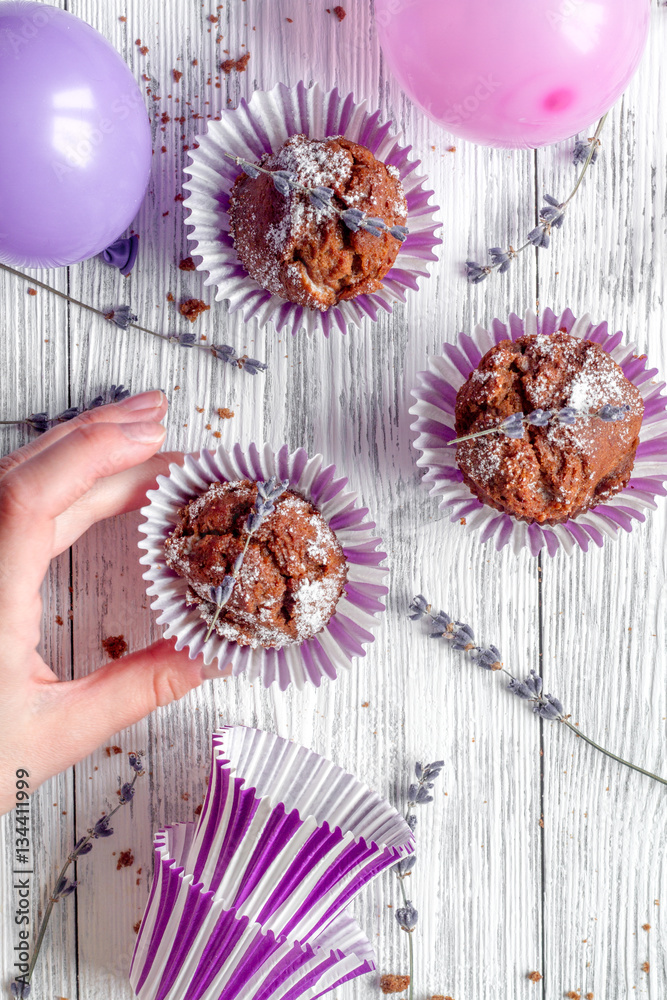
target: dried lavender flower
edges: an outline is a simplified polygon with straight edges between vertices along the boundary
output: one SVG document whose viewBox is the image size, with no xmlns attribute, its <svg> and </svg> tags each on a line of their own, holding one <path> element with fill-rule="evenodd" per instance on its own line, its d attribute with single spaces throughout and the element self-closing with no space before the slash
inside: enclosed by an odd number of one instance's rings
<svg viewBox="0 0 667 1000">
<path fill-rule="evenodd" d="M 106 315 L 107 319 L 123 330 L 127 330 L 131 324 L 137 321 L 139 317 L 132 313 L 131 308 L 127 305 L 121 305 Z"/>
<path fill-rule="evenodd" d="M 0 421 L 0 424 L 11 425 L 17 425 L 24 424 L 38 433 L 44 433 L 54 424 L 66 422 L 74 418 L 83 412 L 94 409 L 106 403 L 116 403 L 129 396 L 131 391 L 125 389 L 123 385 L 113 385 L 106 392 L 97 396 L 90 402 L 81 406 L 71 406 L 51 419 L 46 411 L 31 414 L 25 420 L 5 421 Z"/>
<path fill-rule="evenodd" d="M 504 419 L 498 428 L 507 436 L 516 439 L 524 438 L 524 429 L 523 414 L 515 413 Z"/>
<path fill-rule="evenodd" d="M 343 205 L 339 206 L 334 199 L 335 192 L 332 188 L 322 185 L 311 187 L 302 184 L 293 172 L 281 169 L 271 170 L 249 162 L 241 157 L 225 152 L 225 156 L 232 160 L 249 176 L 254 179 L 261 174 L 270 176 L 276 189 L 286 198 L 294 190 L 306 196 L 313 207 L 318 211 L 330 210 L 334 212 L 351 232 L 357 232 L 360 228 L 378 238 L 387 232 L 402 244 L 405 240 L 409 232 L 406 226 L 400 225 L 390 227 L 380 218 L 367 216 L 359 209 Z"/>
<path fill-rule="evenodd" d="M 527 414 L 524 419 L 530 425 L 538 427 L 546 426 L 551 420 L 553 415 L 552 411 L 539 408 Z"/>
<path fill-rule="evenodd" d="M 495 646 L 481 647 L 471 643 L 467 645 L 455 645 L 455 648 L 462 649 L 470 653 L 472 661 L 488 669 L 493 669 L 506 675 L 509 679 L 508 690 L 521 699 L 532 703 L 532 712 L 547 721 L 559 721 L 593 748 L 609 758 L 662 784 L 667 786 L 667 779 L 653 773 L 620 757 L 598 744 L 569 721 L 570 717 L 565 714 L 563 704 L 555 695 L 543 694 L 543 682 L 541 677 L 533 668 L 523 681 L 513 675 L 500 661 L 500 653 Z M 418 785 L 411 784 L 408 795 L 410 807 L 418 802 L 419 790 L 430 787 L 427 778 L 435 776 L 427 770 L 441 767 L 443 762 L 436 762 L 422 769 L 422 777 Z M 419 606 L 425 605 L 427 609 L 421 617 L 427 616 L 433 621 L 435 617 L 430 611 L 430 605 L 422 594 L 411 603 L 419 602 Z M 452 639 L 452 632 L 448 631 L 441 636 L 446 640 Z M 497 654 L 497 661 L 489 665 L 489 658 Z M 414 815 L 405 819 L 411 819 L 416 823 Z M 467 632 L 472 638 L 472 629 Z M 469 626 L 460 626 L 465 630 Z"/>
<path fill-rule="evenodd" d="M 545 427 L 553 422 L 565 425 L 571 425 L 575 423 L 577 416 L 591 419 L 598 418 L 606 422 L 622 420 L 630 410 L 629 404 L 617 405 L 605 404 L 597 411 L 585 409 L 579 410 L 571 406 L 566 406 L 556 411 L 537 409 L 527 414 L 519 413 L 512 414 L 497 425 L 456 438 L 448 442 L 450 447 L 466 441 L 482 437 L 496 432 L 500 432 L 513 439 L 523 439 L 525 426 Z"/>
<path fill-rule="evenodd" d="M 398 908 L 395 915 L 401 929 L 411 934 L 418 922 L 418 912 L 413 906 L 410 900 L 407 900 L 405 906 Z"/>
<path fill-rule="evenodd" d="M 410 874 L 415 864 L 417 859 L 415 855 L 410 855 L 400 860 L 399 862 L 392 866 L 392 870 L 401 878 L 403 878 Z"/>
<path fill-rule="evenodd" d="M 409 606 L 410 613 L 408 617 L 412 620 L 419 620 L 429 611 L 430 607 L 423 595 L 417 595 L 412 601 Z"/>
<path fill-rule="evenodd" d="M 528 234 L 524 243 L 515 250 L 511 246 L 507 249 L 500 247 L 489 248 L 490 264 L 485 266 L 473 260 L 465 261 L 466 277 L 469 283 L 477 284 L 483 281 L 493 272 L 504 273 L 508 270 L 512 260 L 529 247 L 547 249 L 550 244 L 552 229 L 560 229 L 563 224 L 566 211 L 576 194 L 589 167 L 596 161 L 600 144 L 599 138 L 607 116 L 605 113 L 599 121 L 594 134 L 587 142 L 577 141 L 574 150 L 574 163 L 583 165 L 574 187 L 565 201 L 559 202 L 554 196 L 547 194 L 544 199 L 546 204 L 542 206 L 539 215 L 539 223 Z"/>
</svg>

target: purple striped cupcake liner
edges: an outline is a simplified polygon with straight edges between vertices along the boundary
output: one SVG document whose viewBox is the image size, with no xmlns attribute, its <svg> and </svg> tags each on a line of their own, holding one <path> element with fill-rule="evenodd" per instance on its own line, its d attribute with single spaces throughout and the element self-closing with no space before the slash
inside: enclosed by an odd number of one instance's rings
<svg viewBox="0 0 667 1000">
<path fill-rule="evenodd" d="M 255 318 L 260 326 L 272 325 L 277 332 L 305 329 L 309 334 L 321 331 L 327 338 L 334 328 L 346 334 L 348 327 L 359 327 L 366 316 L 374 323 L 381 309 L 391 313 L 394 303 L 405 300 L 408 289 L 418 289 L 418 279 L 428 277 L 428 263 L 437 259 L 433 248 L 442 242 L 434 233 L 442 225 L 434 218 L 440 207 L 429 204 L 433 192 L 424 188 L 426 178 L 416 173 L 421 161 L 409 158 L 411 147 L 401 145 L 400 135 L 391 131 L 391 122 L 381 123 L 379 111 L 370 112 L 366 101 L 355 103 L 353 95 L 342 96 L 337 89 L 326 91 L 316 84 L 310 87 L 301 82 L 291 89 L 280 83 L 270 91 L 256 91 L 248 103 L 243 99 L 237 109 L 223 112 L 221 121 L 210 121 L 206 134 L 198 137 L 198 148 L 189 151 L 191 162 L 184 170 L 191 178 L 185 181 L 188 234 L 199 270 L 209 272 L 205 284 L 216 286 L 216 300 L 228 299 L 230 312 L 241 310 L 245 321 Z M 239 260 L 231 238 L 228 211 L 230 191 L 240 168 L 223 154 L 227 153 L 255 162 L 265 153 L 277 151 L 289 136 L 302 133 L 318 139 L 341 134 L 367 147 L 378 159 L 397 168 L 407 200 L 409 233 L 379 291 L 342 302 L 325 312 L 296 305 L 262 288 L 247 272 Z"/>
<path fill-rule="evenodd" d="M 203 808 L 197 823 L 179 824 L 158 832 L 155 839 L 155 874 L 131 964 L 130 981 L 140 1000 L 218 1000 L 316 997 L 376 967 L 370 943 L 343 908 L 373 878 L 414 849 L 414 836 L 402 816 L 387 802 L 338 766 L 309 750 L 277 736 L 244 727 L 226 727 L 214 735 L 210 778 Z"/>
<path fill-rule="evenodd" d="M 349 668 L 356 656 L 365 656 L 365 646 L 374 640 L 373 631 L 378 626 L 377 615 L 385 610 L 381 598 L 388 592 L 383 580 L 388 572 L 385 552 L 380 549 L 382 540 L 374 534 L 375 523 L 367 519 L 368 509 L 359 505 L 357 494 L 346 490 L 347 479 L 337 477 L 335 465 L 324 466 L 321 454 L 310 458 L 302 448 L 290 453 L 286 444 L 277 450 L 268 445 L 256 446 L 253 442 L 244 451 L 238 443 L 230 452 L 221 446 L 214 452 L 204 451 L 197 455 L 185 455 L 184 465 L 171 464 L 169 476 L 158 476 L 158 488 L 147 493 L 148 505 L 141 510 L 146 519 L 139 528 L 146 537 L 138 542 L 145 553 L 139 561 L 148 568 L 142 576 L 151 583 L 146 592 L 153 598 L 152 607 L 160 612 L 158 623 L 166 626 L 164 637 L 176 639 L 176 649 L 187 648 L 192 659 L 201 654 L 207 666 L 215 661 L 220 672 L 231 670 L 234 676 L 245 672 L 250 680 L 259 679 L 267 687 L 276 682 L 282 691 L 292 683 L 301 689 L 307 682 L 319 686 L 324 676 L 334 680 L 342 668 Z M 165 564 L 164 542 L 179 520 L 178 511 L 191 499 L 203 494 L 212 483 L 247 479 L 266 480 L 275 475 L 316 506 L 341 543 L 348 565 L 348 579 L 330 622 L 312 638 L 280 648 L 251 648 L 223 638 L 215 630 L 205 643 L 207 627 L 196 606 L 186 604 L 187 582 Z"/>
<path fill-rule="evenodd" d="M 192 834 L 193 824 L 180 824 L 159 832 L 155 839 L 155 869 L 149 901 L 140 929 L 130 971 L 130 983 L 140 1000 L 265 1000 L 291 1000 L 316 998 L 352 979 L 375 969 L 374 955 L 369 941 L 352 918 L 343 913 L 307 944 L 286 936 L 277 937 L 227 905 L 184 870 L 182 860 Z"/>
<path fill-rule="evenodd" d="M 648 368 L 646 355 L 639 355 L 636 344 L 625 341 L 623 332 L 609 333 L 608 323 L 593 324 L 587 314 L 577 320 L 569 308 L 559 316 L 547 308 L 539 318 L 529 309 L 523 319 L 512 313 L 507 324 L 494 318 L 489 331 L 478 325 L 471 335 L 460 333 L 455 344 L 443 344 L 443 354 L 429 359 L 429 370 L 418 374 L 418 386 L 412 393 L 416 400 L 409 412 L 416 418 L 411 427 L 416 436 L 415 447 L 421 454 L 416 464 L 427 471 L 421 481 L 439 501 L 440 509 L 449 512 L 451 521 L 462 521 L 468 531 L 478 532 L 483 542 L 493 540 L 498 551 L 509 544 L 516 553 L 527 547 L 534 556 L 543 549 L 552 557 L 561 548 L 569 554 L 576 548 L 587 551 L 591 542 L 602 547 L 605 538 L 616 538 L 620 529 L 630 532 L 635 521 L 644 522 L 647 511 L 656 508 L 655 497 L 667 495 L 667 397 L 663 392 L 666 383 L 654 381 L 658 369 Z M 550 335 L 557 331 L 598 343 L 619 364 L 625 375 L 639 390 L 644 401 L 644 414 L 632 476 L 626 488 L 604 503 L 562 524 L 551 526 L 521 522 L 484 504 L 474 496 L 466 484 L 455 460 L 456 447 L 449 444 L 455 437 L 455 395 L 488 350 L 504 339 L 516 340 L 526 334 Z"/>
</svg>

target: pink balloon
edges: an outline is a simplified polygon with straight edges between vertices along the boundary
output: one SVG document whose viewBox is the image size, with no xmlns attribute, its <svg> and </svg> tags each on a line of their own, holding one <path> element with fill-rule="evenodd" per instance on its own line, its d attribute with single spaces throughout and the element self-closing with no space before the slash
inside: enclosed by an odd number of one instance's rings
<svg viewBox="0 0 667 1000">
<path fill-rule="evenodd" d="M 152 157 L 150 126 L 142 95 L 127 66 L 106 39 L 85 22 L 63 10 L 42 3 L 13 0 L 0 3 L 0 214 L 0 261 L 18 266 L 47 267 L 73 264 L 101 252 L 123 233 L 138 211 L 147 189 Z"/>
<path fill-rule="evenodd" d="M 430 117 L 454 134 L 484 145 L 531 148 L 560 141 L 588 127 L 614 104 L 636 69 L 645 46 L 649 19 L 649 0 L 376 0 L 376 20 L 382 49 L 402 88 Z"/>
</svg>

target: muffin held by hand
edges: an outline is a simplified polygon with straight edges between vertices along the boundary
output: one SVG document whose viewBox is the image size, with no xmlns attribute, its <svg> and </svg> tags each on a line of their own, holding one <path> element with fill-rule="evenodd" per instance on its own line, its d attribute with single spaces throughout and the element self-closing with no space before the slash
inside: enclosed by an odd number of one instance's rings
<svg viewBox="0 0 667 1000">
<path fill-rule="evenodd" d="M 201 617 L 224 638 L 252 647 L 279 647 L 306 640 L 321 630 L 332 617 L 347 580 L 347 564 L 343 550 L 331 528 L 313 505 L 293 490 L 245 480 L 215 484 L 180 510 L 180 521 L 164 544 L 167 565 L 189 582 L 187 602 L 198 605 Z"/>
<path fill-rule="evenodd" d="M 238 256 L 250 275 L 267 290 L 293 303 L 324 311 L 340 301 L 377 290 L 394 263 L 404 234 L 397 230 L 399 239 L 388 231 L 407 222 L 407 205 L 397 169 L 376 159 L 368 149 L 341 136 L 322 140 L 295 134 L 276 153 L 264 155 L 258 164 L 264 171 L 287 172 L 276 183 L 270 173 L 255 171 L 256 176 L 240 173 L 231 192 L 229 210 L 231 231 Z M 381 227 L 373 232 L 358 225 L 362 215 L 365 220 L 381 220 Z M 310 195 L 302 188 L 325 190 L 323 198 Z M 347 224 L 340 214 L 351 209 Z"/>
<path fill-rule="evenodd" d="M 558 524 L 610 499 L 627 485 L 632 472 L 643 415 L 643 401 L 639 390 L 627 379 L 614 359 L 597 344 L 559 332 L 549 335 L 526 335 L 515 341 L 505 340 L 489 350 L 456 395 L 456 433 L 459 438 L 492 428 L 500 429 L 459 443 L 455 458 L 467 485 L 482 502 L 523 521 Z M 506 422 L 504 431 L 498 426 Z"/>
</svg>

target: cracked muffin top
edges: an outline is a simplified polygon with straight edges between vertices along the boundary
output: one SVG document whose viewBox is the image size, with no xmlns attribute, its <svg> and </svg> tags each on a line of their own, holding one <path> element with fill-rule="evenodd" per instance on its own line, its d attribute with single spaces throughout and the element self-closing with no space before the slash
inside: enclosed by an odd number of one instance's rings
<svg viewBox="0 0 667 1000">
<path fill-rule="evenodd" d="M 231 232 L 239 258 L 249 273 L 262 287 L 294 303 L 324 311 L 340 301 L 377 290 L 394 262 L 401 243 L 386 231 L 377 236 L 360 229 L 354 232 L 345 225 L 331 205 L 315 209 L 305 193 L 293 190 L 284 196 L 277 190 L 270 175 L 260 174 L 255 179 L 240 173 L 232 189 L 229 209 Z M 406 224 L 407 206 L 397 169 L 376 159 L 368 149 L 341 136 L 327 139 L 311 139 L 303 135 L 296 135 L 289 138 L 277 153 L 264 155 L 258 164 L 266 170 L 289 170 L 306 188 L 327 187 L 334 190 L 333 202 L 339 209 L 356 208 L 371 217 L 380 217 L 389 227 Z"/>
<path fill-rule="evenodd" d="M 572 407 L 578 412 L 571 426 L 553 420 L 544 427 L 526 425 L 523 439 L 513 439 L 500 432 L 458 444 L 455 458 L 469 488 L 484 503 L 524 521 L 556 525 L 608 500 L 627 485 L 633 467 L 643 415 L 643 402 L 639 390 L 628 380 L 612 357 L 596 343 L 575 338 L 562 331 L 550 335 L 527 335 L 513 342 L 505 339 L 489 351 L 459 390 L 456 399 L 456 432 L 458 438 L 498 424 L 512 414 Z M 595 415 L 604 405 L 627 406 L 629 411 L 619 420 L 606 422 Z"/>
<path fill-rule="evenodd" d="M 325 626 L 333 614 L 346 582 L 347 563 L 338 539 L 317 509 L 295 491 L 287 490 L 275 502 L 275 509 L 252 535 L 232 593 L 215 622 L 215 630 L 224 638 L 253 647 L 280 647 L 310 638 Z M 215 618 L 216 604 L 211 601 L 211 587 L 221 586 L 225 576 L 233 573 L 235 562 L 247 542 L 246 524 L 257 497 L 257 482 L 245 481 L 215 483 L 201 496 L 192 500 L 179 512 L 180 522 L 165 541 L 166 564 L 188 582 L 187 602 L 197 604 L 202 618 L 210 625 Z"/>
</svg>

